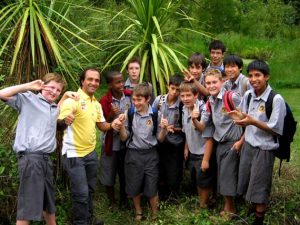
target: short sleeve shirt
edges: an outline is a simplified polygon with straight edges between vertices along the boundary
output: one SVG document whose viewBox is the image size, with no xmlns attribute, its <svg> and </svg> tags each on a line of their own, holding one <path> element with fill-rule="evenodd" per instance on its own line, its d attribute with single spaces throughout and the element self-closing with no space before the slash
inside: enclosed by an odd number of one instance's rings
<svg viewBox="0 0 300 225">
<path fill-rule="evenodd" d="M 179 108 L 180 102 L 179 98 L 173 105 L 169 105 L 167 101 L 168 97 L 168 94 L 164 95 L 161 95 L 157 97 L 153 103 L 153 108 L 159 109 L 158 121 L 160 121 L 162 117 L 168 120 L 169 125 L 174 125 L 174 127 L 179 128 L 180 126 L 179 121 L 180 115 Z M 176 132 L 174 133 L 168 133 L 165 140 L 166 141 L 175 145 L 177 145 L 183 142 L 183 138 L 181 134 L 181 133 Z"/>
<path fill-rule="evenodd" d="M 131 105 L 131 99 L 129 96 L 125 96 L 124 93 L 120 100 L 113 97 L 112 98 L 112 104 L 120 109 L 120 112 L 123 113 L 127 110 L 130 109 Z M 113 145 L 112 150 L 115 151 L 119 151 L 121 148 L 121 141 L 119 136 L 119 132 L 113 130 Z M 102 136 L 102 141 L 104 147 L 105 134 L 103 135 Z M 116 115 L 116 117 L 114 119 L 118 117 Z"/>
<path fill-rule="evenodd" d="M 239 107 L 244 112 L 248 114 L 253 117 L 253 118 L 266 123 L 267 126 L 274 132 L 278 134 L 278 135 L 282 135 L 284 122 L 284 118 L 286 114 L 286 109 L 284 100 L 281 95 L 277 94 L 273 100 L 272 112 L 269 120 L 266 115 L 266 102 L 271 91 L 271 87 L 268 85 L 266 89 L 260 96 L 256 96 L 254 90 L 250 90 L 246 92 L 243 98 Z M 273 134 L 267 132 L 257 127 L 252 125 L 248 125 L 245 130 L 245 141 L 252 145 L 253 147 L 257 147 L 264 150 L 273 150 L 279 147 L 278 141 L 275 143 Z M 252 96 L 248 106 L 247 100 L 250 93 Z"/>
<path fill-rule="evenodd" d="M 80 89 L 78 91 L 81 100 L 77 101 L 70 99 L 65 100 L 61 106 L 61 111 L 58 119 L 63 119 L 72 113 L 74 113 L 75 119 L 71 126 L 68 126 L 64 133 L 63 143 L 62 154 L 67 154 L 67 158 L 76 157 L 83 157 L 91 152 L 95 149 L 96 143 L 96 122 L 105 122 L 101 106 L 94 96 L 90 97 Z"/>
<path fill-rule="evenodd" d="M 213 136 L 216 141 L 221 142 L 234 141 L 239 140 L 242 134 L 242 127 L 235 125 L 233 121 L 227 114 L 227 112 L 224 105 L 223 98 L 224 94 L 226 90 L 223 87 L 217 97 L 210 96 L 208 100 L 210 104 L 211 108 L 211 112 L 208 112 L 208 110 L 203 110 L 202 113 L 201 120 L 204 124 L 208 124 L 212 121 L 215 127 L 214 135 Z M 236 107 L 240 104 L 241 98 L 239 94 L 237 93 L 233 93 L 232 98 L 234 106 Z"/>
<path fill-rule="evenodd" d="M 212 125 L 206 127 L 203 133 L 196 129 L 192 121 L 191 115 L 186 107 L 184 105 L 183 110 L 183 132 L 185 133 L 187 145 L 188 145 L 189 150 L 192 154 L 203 155 L 205 149 L 205 145 L 207 138 L 212 138 L 214 129 Z M 197 100 L 196 103 L 196 107 L 198 107 L 201 114 L 202 110 L 203 112 L 204 106 L 205 104 L 203 100 Z"/>
<path fill-rule="evenodd" d="M 40 93 L 36 95 L 32 92 L 28 91 L 29 92 L 19 93 L 17 94 L 7 101 L 6 100 L 6 104 L 10 106 L 16 110 L 19 114 L 15 140 L 13 146 L 14 152 L 20 152 L 24 151 L 29 152 L 37 152 L 50 153 L 54 151 L 56 147 L 56 130 L 58 113 L 59 113 L 57 105 L 54 103 L 49 103 Z"/>
<path fill-rule="evenodd" d="M 154 129 L 152 117 L 153 111 L 151 106 L 149 105 L 148 109 L 146 113 L 142 115 L 134 109 L 134 114 L 132 124 L 132 130 L 133 134 L 131 139 L 130 137 L 127 142 L 127 146 L 128 148 L 137 149 L 148 149 L 152 148 L 158 144 L 157 138 L 157 134 L 153 136 L 153 129 Z M 128 123 L 126 127 L 127 128 L 127 132 L 129 133 L 128 128 Z M 158 134 L 159 130 L 159 128 L 157 132 Z"/>
<path fill-rule="evenodd" d="M 249 82 L 247 77 L 242 74 L 240 74 L 237 79 L 233 82 L 230 80 L 225 81 L 223 86 L 226 90 L 230 90 L 240 94 L 242 97 L 245 91 L 243 86 L 245 85 L 243 84 L 245 79 L 247 80 L 246 83 L 246 90 L 250 90 L 251 88 L 251 86 Z"/>
</svg>

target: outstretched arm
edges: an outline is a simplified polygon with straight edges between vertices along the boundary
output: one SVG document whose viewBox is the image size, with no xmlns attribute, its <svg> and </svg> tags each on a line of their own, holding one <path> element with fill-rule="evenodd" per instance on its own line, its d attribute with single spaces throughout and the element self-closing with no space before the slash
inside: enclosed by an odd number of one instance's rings
<svg viewBox="0 0 300 225">
<path fill-rule="evenodd" d="M 5 88 L 1 90 L 0 91 L 0 99 L 4 100 L 5 101 L 9 100 L 11 97 L 19 93 L 29 91 L 38 91 L 44 88 L 44 82 L 40 80 L 36 80 L 28 83 L 18 85 Z"/>
</svg>

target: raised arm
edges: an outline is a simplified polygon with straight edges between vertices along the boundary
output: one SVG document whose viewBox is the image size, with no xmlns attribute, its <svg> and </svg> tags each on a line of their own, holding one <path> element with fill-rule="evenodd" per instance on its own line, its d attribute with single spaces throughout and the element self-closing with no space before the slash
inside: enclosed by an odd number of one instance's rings
<svg viewBox="0 0 300 225">
<path fill-rule="evenodd" d="M 28 83 L 18 85 L 5 88 L 1 90 L 0 91 L 0 99 L 4 100 L 5 101 L 9 100 L 11 97 L 19 93 L 29 91 L 38 91 L 44 88 L 44 82 L 40 80 L 36 80 Z"/>
</svg>

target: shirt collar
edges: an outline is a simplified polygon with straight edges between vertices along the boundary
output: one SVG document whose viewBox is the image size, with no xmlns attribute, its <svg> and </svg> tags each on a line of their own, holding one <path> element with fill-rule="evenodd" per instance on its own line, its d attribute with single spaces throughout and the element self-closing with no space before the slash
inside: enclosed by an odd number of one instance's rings
<svg viewBox="0 0 300 225">
<path fill-rule="evenodd" d="M 271 91 L 271 88 L 269 84 L 268 84 L 266 89 L 265 90 L 261 95 L 257 97 L 255 93 L 255 90 L 253 89 L 251 89 L 252 94 L 255 98 L 256 99 L 258 100 L 261 99 L 265 102 L 267 102 L 268 97 Z"/>
<path fill-rule="evenodd" d="M 49 103 L 41 93 L 38 93 L 37 95 L 40 100 L 41 98 L 41 100 L 46 102 L 53 107 L 56 107 L 57 105 L 55 102 Z"/>
<path fill-rule="evenodd" d="M 79 91 L 77 91 L 80 96 L 80 98 L 82 98 L 84 100 L 88 100 L 97 101 L 95 97 L 94 96 L 94 95 L 91 97 L 84 92 L 80 87 L 78 90 Z"/>
</svg>

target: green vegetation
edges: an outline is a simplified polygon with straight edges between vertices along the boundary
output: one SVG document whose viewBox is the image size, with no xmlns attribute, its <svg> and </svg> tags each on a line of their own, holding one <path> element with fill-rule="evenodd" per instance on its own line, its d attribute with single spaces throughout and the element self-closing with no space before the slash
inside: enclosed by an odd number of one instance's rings
<svg viewBox="0 0 300 225">
<path fill-rule="evenodd" d="M 78 71 L 87 66 L 98 66 L 105 71 L 113 69 L 123 69 L 129 56 L 137 54 L 143 59 L 143 73 L 140 79 L 149 80 L 161 91 L 166 90 L 164 85 L 171 73 L 178 72 L 186 65 L 186 56 L 194 52 L 202 52 L 208 57 L 208 44 L 213 37 L 224 41 L 228 53 L 235 53 L 242 57 L 246 65 L 253 59 L 263 59 L 269 63 L 271 70 L 270 84 L 289 102 L 297 121 L 300 121 L 299 89 L 300 85 L 300 5 L 297 0 L 229 0 L 225 1 L 211 0 L 168 0 L 162 1 L 114 0 L 46 0 L 42 1 L 30 0 L 3 0 L 0 4 L 0 89 L 10 84 L 40 78 L 47 70 L 56 71 L 64 74 L 71 90 L 77 90 L 76 84 Z M 300 134 L 299 125 L 293 145 L 291 162 L 283 164 L 281 177 L 277 176 L 278 161 L 275 166 L 270 208 L 266 216 L 266 224 L 284 224 L 289 225 L 300 224 Z M 0 102 L 0 202 L 0 224 L 11 225 L 15 220 L 18 180 L 16 158 L 10 147 L 16 121 L 16 113 Z M 222 221 L 218 215 L 222 205 L 220 199 L 211 210 L 198 210 L 198 197 L 187 194 L 189 175 L 185 174 L 182 193 L 179 198 L 160 203 L 160 211 L 158 221 L 149 221 L 150 215 L 146 214 L 146 220 L 141 224 L 187 224 L 249 224 L 252 220 L 247 215 L 247 205 L 239 204 L 237 220 L 229 222 Z M 99 189 L 95 196 L 96 214 L 109 225 L 126 224 L 135 224 L 133 211 L 114 211 L 109 208 L 104 189 L 98 184 Z M 53 157 L 56 163 L 57 219 L 59 225 L 70 225 L 70 198 L 68 186 L 57 157 Z M 106 90 L 105 84 L 97 94 L 99 98 Z M 101 151 L 99 142 L 96 151 Z M 144 207 L 148 207 L 145 201 Z M 43 223 L 32 223 L 37 225 Z"/>
</svg>

